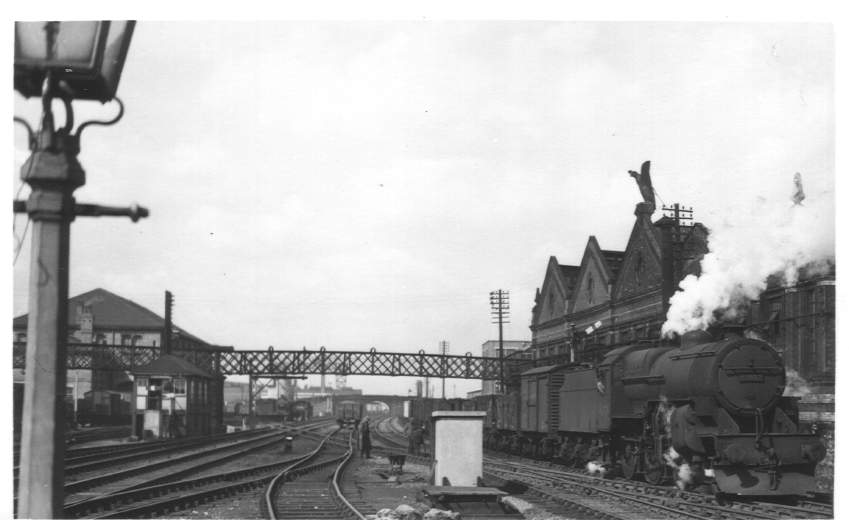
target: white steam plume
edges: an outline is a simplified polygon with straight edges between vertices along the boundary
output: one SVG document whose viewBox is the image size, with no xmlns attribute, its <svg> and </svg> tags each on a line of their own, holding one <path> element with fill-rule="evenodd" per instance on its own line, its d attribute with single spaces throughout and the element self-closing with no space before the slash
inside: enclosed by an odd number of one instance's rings
<svg viewBox="0 0 849 520">
<path fill-rule="evenodd" d="M 674 448 L 670 446 L 668 450 L 664 453 L 663 457 L 667 465 L 675 470 L 676 474 L 676 486 L 683 491 L 693 480 L 693 474 L 689 464 L 683 460 Z"/>
<path fill-rule="evenodd" d="M 783 393 L 784 396 L 802 397 L 811 393 L 811 390 L 806 380 L 799 375 L 796 371 L 790 368 L 786 368 L 786 382 L 785 389 Z"/>
<path fill-rule="evenodd" d="M 589 475 L 594 475 L 599 474 L 597 475 L 603 478 L 606 473 L 607 469 L 601 462 L 591 461 L 587 463 L 586 469 Z"/>
<path fill-rule="evenodd" d="M 757 299 L 766 286 L 769 275 L 781 275 L 785 286 L 795 285 L 800 267 L 826 272 L 834 260 L 834 201 L 832 192 L 824 192 L 806 199 L 803 205 L 795 205 L 784 198 L 767 199 L 761 196 L 739 216 L 728 216 L 723 224 L 709 228 L 709 253 L 701 260 L 701 276 L 688 275 L 680 282 L 680 290 L 671 297 L 667 318 L 662 329 L 663 336 L 667 337 L 693 330 L 704 330 L 716 320 L 732 320 L 738 317 L 750 300 Z"/>
</svg>

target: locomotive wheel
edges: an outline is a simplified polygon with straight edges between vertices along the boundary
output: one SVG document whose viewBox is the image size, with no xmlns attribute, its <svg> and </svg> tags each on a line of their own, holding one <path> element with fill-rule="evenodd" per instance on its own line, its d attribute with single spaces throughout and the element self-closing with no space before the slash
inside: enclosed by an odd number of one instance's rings
<svg viewBox="0 0 849 520">
<path fill-rule="evenodd" d="M 630 480 L 635 480 L 638 459 L 636 455 L 628 449 L 619 460 L 622 473 L 624 477 Z"/>
<path fill-rule="evenodd" d="M 574 453 L 573 462 L 573 467 L 580 468 L 584 466 L 588 460 L 589 446 L 582 441 L 576 445 Z"/>
<path fill-rule="evenodd" d="M 644 458 L 644 477 L 647 482 L 654 485 L 658 485 L 662 483 L 665 477 L 664 472 L 665 466 L 652 451 L 646 451 Z"/>
<path fill-rule="evenodd" d="M 574 462 L 574 453 L 575 443 L 573 439 L 569 438 L 564 446 L 560 449 L 560 457 L 565 465 L 572 465 Z"/>
</svg>

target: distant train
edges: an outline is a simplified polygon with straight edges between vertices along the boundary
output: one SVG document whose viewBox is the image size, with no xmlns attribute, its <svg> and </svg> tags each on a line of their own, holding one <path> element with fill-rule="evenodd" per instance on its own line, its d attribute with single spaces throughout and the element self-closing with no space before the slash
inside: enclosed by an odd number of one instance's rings
<svg viewBox="0 0 849 520">
<path fill-rule="evenodd" d="M 277 420 L 283 419 L 289 421 L 305 421 L 313 417 L 313 408 L 310 402 L 301 400 L 290 402 L 284 397 L 278 398 L 264 398 L 256 399 L 254 403 L 254 415 L 261 418 L 267 418 Z M 248 402 L 237 401 L 235 402 L 226 402 L 224 408 L 225 415 L 248 415 Z"/>
<path fill-rule="evenodd" d="M 353 425 L 358 424 L 365 414 L 365 404 L 355 401 L 341 401 L 336 406 L 336 411 L 337 421 L 342 425 Z"/>
<path fill-rule="evenodd" d="M 521 373 L 520 385 L 499 396 L 483 396 L 474 400 L 474 407 L 488 412 L 485 446 L 586 467 L 591 462 L 609 473 L 657 484 L 675 482 L 681 487 L 699 487 L 722 493 L 741 495 L 803 495 L 816 489 L 814 474 L 817 463 L 825 457 L 825 447 L 816 435 L 800 431 L 796 398 L 782 396 L 785 384 L 784 361 L 768 343 L 743 337 L 729 329 L 716 336 L 703 331 L 685 334 L 679 347 L 654 345 L 650 342 L 640 342 L 610 351 L 599 364 L 576 363 L 538 367 Z"/>
</svg>

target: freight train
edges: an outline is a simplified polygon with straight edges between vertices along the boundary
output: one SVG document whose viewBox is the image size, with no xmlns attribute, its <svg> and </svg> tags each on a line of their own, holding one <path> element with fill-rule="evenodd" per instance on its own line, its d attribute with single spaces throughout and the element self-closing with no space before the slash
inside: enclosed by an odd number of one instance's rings
<svg viewBox="0 0 849 520">
<path fill-rule="evenodd" d="M 708 489 L 717 493 L 740 495 L 803 495 L 816 489 L 814 474 L 817 463 L 825 457 L 825 447 L 818 437 L 799 428 L 796 397 L 784 397 L 785 369 L 781 356 L 765 341 L 743 337 L 736 330 L 728 329 L 718 334 L 699 331 L 684 334 L 680 346 L 659 346 L 654 342 L 640 342 L 611 350 L 599 364 L 576 363 L 538 367 L 521 373 L 519 386 L 500 396 L 481 396 L 475 408 L 488 411 L 485 445 L 491 448 L 540 457 L 657 484 L 676 482 L 679 487 Z"/>
</svg>

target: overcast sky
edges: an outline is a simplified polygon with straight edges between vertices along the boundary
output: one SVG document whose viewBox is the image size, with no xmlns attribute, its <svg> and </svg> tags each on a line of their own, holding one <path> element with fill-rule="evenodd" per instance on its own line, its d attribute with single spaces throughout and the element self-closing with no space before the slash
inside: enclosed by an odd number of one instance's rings
<svg viewBox="0 0 849 520">
<path fill-rule="evenodd" d="M 162 314 L 164 290 L 175 293 L 175 323 L 205 340 L 242 349 L 298 349 L 436 351 L 439 340 L 449 340 L 451 353 L 479 352 L 482 342 L 497 338 L 497 326 L 490 323 L 488 291 L 510 290 L 513 315 L 504 338 L 530 341 L 530 311 L 551 254 L 563 264 L 579 264 L 589 235 L 595 235 L 603 249 L 625 250 L 640 195 L 628 171 L 651 159 L 654 185 L 663 202 L 694 206 L 696 219 L 710 227 L 743 218 L 758 197 L 788 202 L 797 170 L 810 196 L 834 200 L 834 35 L 830 25 L 777 23 L 327 22 L 139 22 L 119 89 L 127 114 L 115 127 L 91 127 L 83 133 L 81 159 L 88 183 L 76 192 L 77 201 L 124 205 L 136 201 L 151 210 L 151 217 L 138 223 L 116 218 L 79 218 L 72 227 L 70 294 L 102 287 Z M 31 228 L 14 267 L 13 314 L 26 313 Z M 117 108 L 78 102 L 77 119 L 109 117 Z M 15 94 L 14 112 L 36 124 L 40 106 Z M 15 130 L 15 172 L 27 156 L 25 131 Z M 387 381 L 348 378 L 368 391 L 387 392 Z M 450 381 L 447 392 L 474 390 L 478 382 Z M 410 381 L 397 380 L 391 389 L 405 394 Z M 27 219 L 17 216 L 14 230 L 20 238 Z"/>
</svg>

